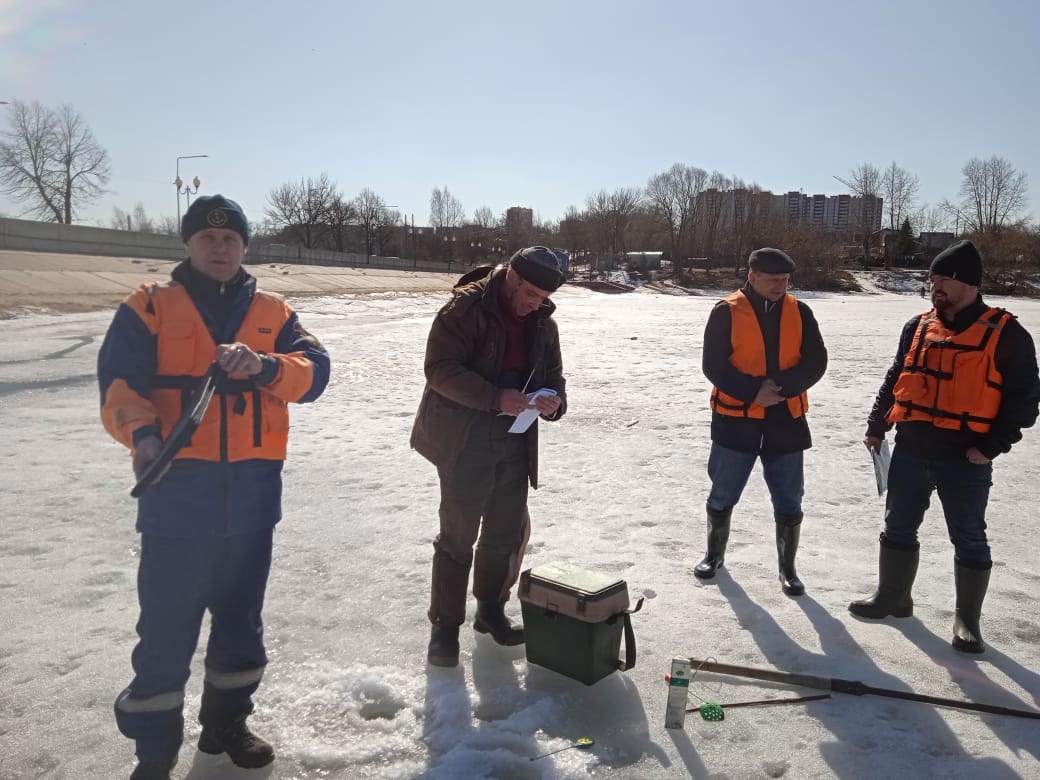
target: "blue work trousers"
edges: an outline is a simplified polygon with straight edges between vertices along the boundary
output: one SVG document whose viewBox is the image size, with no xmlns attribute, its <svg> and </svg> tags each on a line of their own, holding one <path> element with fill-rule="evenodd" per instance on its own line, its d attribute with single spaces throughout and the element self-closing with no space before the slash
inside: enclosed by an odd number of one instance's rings
<svg viewBox="0 0 1040 780">
<path fill-rule="evenodd" d="M 228 718 L 252 712 L 252 694 L 258 687 L 267 659 L 263 642 L 262 608 L 271 559 L 274 528 L 235 536 L 186 538 L 142 535 L 138 574 L 139 618 L 136 629 L 140 639 L 131 656 L 135 678 L 115 702 L 116 721 L 122 733 L 137 742 L 137 755 L 143 760 L 165 760 L 175 755 L 182 741 L 184 692 L 206 609 L 212 616 L 205 658 L 206 678 L 204 705 Z"/>
</svg>

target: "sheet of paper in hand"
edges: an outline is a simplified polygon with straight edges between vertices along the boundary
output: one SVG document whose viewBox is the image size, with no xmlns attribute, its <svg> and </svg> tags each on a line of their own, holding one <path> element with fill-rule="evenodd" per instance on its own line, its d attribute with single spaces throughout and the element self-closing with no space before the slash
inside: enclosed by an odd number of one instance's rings
<svg viewBox="0 0 1040 780">
<path fill-rule="evenodd" d="M 538 390 L 527 394 L 528 404 L 528 408 L 517 415 L 515 421 L 509 429 L 508 433 L 524 433 L 532 425 L 539 415 L 539 411 L 534 406 L 535 400 L 540 397 L 552 397 L 557 395 L 556 391 L 550 388 L 542 388 Z"/>
<path fill-rule="evenodd" d="M 880 447 L 878 451 L 870 450 L 873 462 L 878 494 L 880 497 L 887 489 L 888 475 L 891 458 L 890 449 L 887 440 L 882 440 Z"/>
</svg>

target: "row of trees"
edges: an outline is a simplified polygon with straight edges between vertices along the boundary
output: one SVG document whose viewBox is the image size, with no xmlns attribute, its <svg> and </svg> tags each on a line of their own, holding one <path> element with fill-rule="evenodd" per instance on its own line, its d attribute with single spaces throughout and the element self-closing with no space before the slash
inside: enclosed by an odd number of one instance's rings
<svg viewBox="0 0 1040 780">
<path fill-rule="evenodd" d="M 509 220 L 483 205 L 469 219 L 461 201 L 445 187 L 432 190 L 427 225 L 420 229 L 368 187 L 349 198 L 326 173 L 282 184 L 269 191 L 263 221 L 255 227 L 258 238 L 308 247 L 378 254 L 488 258 L 536 241 L 566 248 L 583 256 L 620 258 L 628 250 L 661 251 L 678 263 L 696 257 L 740 261 L 752 247 L 766 244 L 823 246 L 832 255 L 855 240 L 863 257 L 869 257 L 878 240 L 864 213 L 849 222 L 846 234 L 818 235 L 777 205 L 777 198 L 755 183 L 678 162 L 665 171 L 649 176 L 645 186 L 602 190 L 587 196 L 583 207 L 570 206 L 560 222 Z M 52 110 L 37 103 L 13 102 L 8 113 L 9 126 L 0 136 L 0 190 L 24 207 L 24 215 L 71 224 L 78 212 L 103 194 L 110 175 L 110 160 L 81 115 L 68 105 Z M 962 168 L 963 179 L 957 198 L 934 204 L 918 203 L 919 177 L 892 161 L 886 168 L 863 162 L 839 179 L 853 196 L 883 198 L 886 225 L 891 231 L 930 232 L 944 229 L 977 236 L 993 247 L 1018 246 L 1037 231 L 1021 220 L 1027 204 L 1028 178 L 1003 157 L 971 158 Z M 150 218 L 139 204 L 131 213 L 114 209 L 111 226 L 176 233 L 178 227 L 172 218 Z"/>
</svg>

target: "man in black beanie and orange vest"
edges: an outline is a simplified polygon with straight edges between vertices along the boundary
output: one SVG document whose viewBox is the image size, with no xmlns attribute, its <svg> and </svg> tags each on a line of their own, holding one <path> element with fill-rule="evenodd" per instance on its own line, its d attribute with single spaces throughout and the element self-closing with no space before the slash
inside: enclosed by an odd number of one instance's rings
<svg viewBox="0 0 1040 780">
<path fill-rule="evenodd" d="M 862 618 L 908 617 L 913 614 L 912 588 L 919 563 L 918 531 L 934 490 L 942 503 L 949 536 L 953 544 L 956 605 L 952 645 L 959 652 L 982 653 L 985 648 L 979 626 L 982 604 L 987 591 L 992 564 L 985 519 L 994 458 L 1010 449 L 1037 419 L 1040 384 L 1033 339 L 1009 312 L 986 305 L 978 291 L 982 280 L 982 257 L 972 242 L 962 239 L 941 252 L 929 267 L 933 309 L 909 320 L 903 328 L 895 361 L 890 367 L 868 418 L 865 446 L 878 453 L 886 432 L 896 426 L 895 444 L 889 467 L 884 529 L 880 536 L 879 585 L 871 596 L 848 605 L 851 613 Z"/>
<path fill-rule="evenodd" d="M 289 432 L 288 404 L 316 401 L 328 384 L 331 360 L 320 342 L 304 329 L 296 313 L 281 297 L 257 289 L 257 280 L 242 268 L 249 241 L 249 225 L 238 203 L 219 194 L 198 197 L 184 215 L 180 233 L 189 257 L 174 268 L 168 283 L 145 283 L 120 305 L 98 354 L 102 422 L 107 432 L 131 451 L 133 472 L 139 481 L 157 457 L 203 376 L 215 362 L 223 372 L 200 425 L 165 472 L 141 494 L 137 508 L 137 530 L 142 534 L 137 583 L 140 613 L 137 625 L 139 640 L 131 656 L 135 677 L 114 703 L 119 731 L 135 741 L 138 761 L 130 780 L 168 780 L 183 741 L 183 709 L 190 666 L 207 610 L 211 615 L 200 710 L 199 751 L 227 755 L 237 767 L 258 768 L 274 761 L 273 748 L 246 726 L 267 662 L 263 636 L 262 608 L 271 561 L 274 529 L 281 517 L 282 475 Z"/>
<path fill-rule="evenodd" d="M 805 589 L 795 570 L 795 558 L 799 543 L 804 482 L 803 451 L 812 446 L 806 415 L 809 407 L 806 391 L 820 380 L 827 367 L 827 352 L 811 308 L 787 293 L 790 276 L 796 263 L 780 249 L 764 248 L 751 252 L 746 286 L 717 303 L 709 316 L 704 333 L 702 364 L 704 373 L 714 385 L 711 396 L 712 420 L 708 471 L 712 486 L 707 501 L 707 553 L 693 571 L 698 578 L 711 579 L 723 564 L 729 534 L 732 509 L 738 503 L 756 460 L 760 459 L 773 506 L 780 581 L 785 594 L 800 597 Z"/>
</svg>

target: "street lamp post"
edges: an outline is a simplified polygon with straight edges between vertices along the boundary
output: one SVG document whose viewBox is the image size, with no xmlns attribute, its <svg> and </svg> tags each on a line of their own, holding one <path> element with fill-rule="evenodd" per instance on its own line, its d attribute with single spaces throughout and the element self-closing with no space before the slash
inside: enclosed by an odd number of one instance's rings
<svg viewBox="0 0 1040 780">
<path fill-rule="evenodd" d="M 195 176 L 192 182 L 195 188 L 195 192 L 190 192 L 187 186 L 182 193 L 181 187 L 184 183 L 179 174 L 179 164 L 182 159 L 207 158 L 207 154 L 198 155 L 178 156 L 176 159 L 176 177 L 174 182 L 177 190 L 177 224 L 180 225 L 181 218 L 180 201 L 181 194 L 185 194 L 189 199 L 190 206 L 190 194 L 197 193 L 200 182 L 199 178 Z"/>
<path fill-rule="evenodd" d="M 190 183 L 182 182 L 179 177 L 174 181 L 178 188 L 178 208 L 179 206 L 179 198 L 182 193 L 186 198 L 186 206 L 190 207 L 190 196 L 198 192 L 201 182 L 199 177 L 196 175 Z M 183 190 L 180 188 L 182 183 L 184 184 Z M 178 213 L 178 223 L 180 218 L 179 211 Z"/>
<path fill-rule="evenodd" d="M 414 212 L 411 216 L 411 228 L 409 231 L 412 237 L 413 251 L 413 271 L 417 266 L 417 235 L 423 231 L 418 231 L 415 225 Z"/>
<path fill-rule="evenodd" d="M 451 269 L 453 254 L 453 246 L 457 238 L 454 234 L 450 236 L 446 234 L 444 237 L 445 247 L 447 251 L 447 257 L 448 273 L 450 273 Z"/>
</svg>

